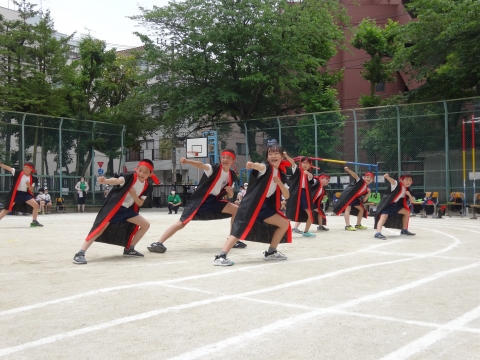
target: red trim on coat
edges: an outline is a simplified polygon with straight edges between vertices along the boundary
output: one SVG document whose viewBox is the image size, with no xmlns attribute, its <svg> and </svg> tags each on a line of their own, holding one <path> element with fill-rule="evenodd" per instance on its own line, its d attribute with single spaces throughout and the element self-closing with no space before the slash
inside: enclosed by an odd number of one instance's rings
<svg viewBox="0 0 480 360">
<path fill-rule="evenodd" d="M 305 180 L 305 186 L 307 202 L 308 209 L 313 218 L 313 214 L 311 206 L 310 190 L 309 186 L 308 177 L 304 174 L 304 170 L 299 166 L 297 166 L 297 167 L 300 172 L 299 181 L 300 179 L 299 189 L 297 197 L 296 208 L 295 217 L 295 221 L 297 221 L 298 220 L 301 202 L 301 195 L 303 190 L 302 185 L 302 184 Z"/>
<path fill-rule="evenodd" d="M 343 213 L 346 208 L 347 207 L 356 199 L 360 197 L 360 196 L 364 196 L 368 191 L 362 193 L 363 185 L 362 188 L 359 189 L 351 198 L 349 202 L 342 208 L 338 211 L 337 216 L 338 216 Z M 360 201 L 360 205 L 363 207 L 362 201 Z M 368 186 L 367 187 L 368 189 Z"/>
<path fill-rule="evenodd" d="M 10 205 L 8 210 L 11 212 L 15 203 L 15 197 L 22 178 L 24 174 L 24 171 L 21 171 L 18 178 L 14 188 L 12 194 Z M 30 185 L 34 184 L 33 183 L 33 179 L 31 174 L 30 176 Z M 27 188 L 27 192 L 31 195 L 34 196 L 32 192 Z"/>
<path fill-rule="evenodd" d="M 125 199 L 128 194 L 129 190 L 133 187 L 137 180 L 137 173 L 133 173 L 134 178 L 130 187 L 125 193 L 123 197 L 118 202 L 110 212 L 95 230 L 90 233 L 84 241 L 88 241 L 102 229 L 109 223 L 111 219 L 121 207 Z M 148 185 L 147 180 L 145 180 L 146 185 Z M 130 239 L 129 242 L 131 241 Z"/>
</svg>

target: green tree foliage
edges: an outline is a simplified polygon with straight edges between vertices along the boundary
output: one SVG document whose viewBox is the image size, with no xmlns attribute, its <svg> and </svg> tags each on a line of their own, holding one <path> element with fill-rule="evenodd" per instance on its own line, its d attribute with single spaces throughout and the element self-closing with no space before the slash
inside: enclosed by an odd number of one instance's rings
<svg viewBox="0 0 480 360">
<path fill-rule="evenodd" d="M 416 80 L 425 83 L 417 89 L 408 94 L 408 101 L 428 101 L 478 96 L 480 92 L 480 63 L 478 55 L 480 51 L 480 28 L 479 24 L 480 2 L 473 0 L 460 0 L 456 1 L 444 0 L 413 0 L 406 7 L 417 16 L 417 20 L 405 25 L 402 30 L 402 38 L 406 45 L 396 59 L 399 65 L 411 76 Z"/>
<path fill-rule="evenodd" d="M 275 0 L 224 1 L 216 0 L 187 0 L 182 2 L 172 2 L 166 7 L 141 8 L 142 15 L 131 17 L 142 22 L 149 31 L 148 35 L 140 35 L 145 44 L 146 58 L 152 66 L 148 76 L 159 80 L 147 88 L 153 103 L 160 111 L 158 118 L 164 129 L 175 134 L 183 128 L 192 131 L 211 127 L 213 122 L 228 118 L 238 121 L 296 112 L 330 110 L 337 107 L 334 87 L 340 78 L 339 74 L 321 70 L 336 52 L 336 47 L 343 38 L 342 26 L 346 19 L 344 10 L 337 0 L 309 0 L 292 3 Z M 251 126 L 261 126 L 260 122 Z"/>
<path fill-rule="evenodd" d="M 400 28 L 399 24 L 389 19 L 383 28 L 377 25 L 375 20 L 369 19 L 363 19 L 355 31 L 354 36 L 351 42 L 356 49 L 362 49 L 370 56 L 370 60 L 364 62 L 361 76 L 366 80 L 370 82 L 370 94 L 361 96 L 360 105 L 366 107 L 370 107 L 380 105 L 381 101 L 381 97 L 375 95 L 375 85 L 379 83 L 390 82 L 395 82 L 394 72 L 395 74 L 395 69 L 391 60 L 398 51 L 401 44 L 398 39 Z"/>
</svg>

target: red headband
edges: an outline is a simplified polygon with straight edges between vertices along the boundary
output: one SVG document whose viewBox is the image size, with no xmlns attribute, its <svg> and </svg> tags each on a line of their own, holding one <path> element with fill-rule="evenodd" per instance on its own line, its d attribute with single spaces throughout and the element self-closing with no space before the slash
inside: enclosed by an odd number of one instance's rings
<svg viewBox="0 0 480 360">
<path fill-rule="evenodd" d="M 144 161 L 140 161 L 138 165 L 139 166 L 143 166 L 147 167 L 150 171 L 151 172 L 150 176 L 154 182 L 154 183 L 158 185 L 160 182 L 156 175 L 153 174 L 154 167 L 149 163 Z"/>
<path fill-rule="evenodd" d="M 408 175 L 409 176 L 406 175 L 404 175 L 400 177 L 400 180 L 402 180 L 408 177 L 411 178 L 412 178 L 412 184 L 413 182 L 413 178 L 412 177 Z"/>
<path fill-rule="evenodd" d="M 232 152 L 227 151 L 224 151 L 220 154 L 223 156 L 230 156 L 234 161 L 236 157 Z"/>
<path fill-rule="evenodd" d="M 330 176 L 328 175 L 321 175 L 320 174 L 319 179 L 325 178 L 330 179 Z"/>
<path fill-rule="evenodd" d="M 370 177 L 375 178 L 374 174 L 371 172 L 367 172 L 363 175 L 366 176 L 372 176 Z"/>
<path fill-rule="evenodd" d="M 24 164 L 24 166 L 31 168 L 33 170 L 35 170 L 33 166 L 30 164 Z"/>
</svg>

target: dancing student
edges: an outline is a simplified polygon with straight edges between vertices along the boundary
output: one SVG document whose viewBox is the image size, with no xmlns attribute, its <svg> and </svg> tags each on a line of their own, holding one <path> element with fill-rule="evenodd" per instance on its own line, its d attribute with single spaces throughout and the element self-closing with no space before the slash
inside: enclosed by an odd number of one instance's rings
<svg viewBox="0 0 480 360">
<path fill-rule="evenodd" d="M 276 250 L 280 242 L 292 242 L 291 235 L 290 223 L 280 210 L 281 194 L 288 200 L 289 192 L 285 185 L 287 179 L 285 166 L 289 166 L 289 161 L 282 161 L 285 154 L 279 145 L 271 145 L 267 150 L 267 161 L 260 163 L 247 162 L 246 169 L 252 170 L 249 180 L 249 188 L 238 209 L 232 228 L 231 234 L 224 245 L 221 252 L 215 256 L 214 266 L 230 266 L 235 263 L 227 258 L 227 254 L 237 241 L 241 239 L 259 242 L 269 243 L 269 249 L 264 252 L 263 261 L 287 260 L 287 256 Z"/>
<path fill-rule="evenodd" d="M 140 208 L 143 204 L 149 187 L 148 180 L 150 176 L 157 185 L 159 181 L 153 173 L 154 168 L 152 160 L 144 159 L 139 162 L 134 173 L 123 174 L 117 178 L 113 178 L 107 179 L 103 177 L 98 178 L 99 184 L 107 184 L 113 186 L 97 216 L 92 227 L 79 252 L 74 255 L 73 263 L 78 264 L 87 264 L 85 257 L 85 253 L 92 244 L 95 241 L 124 247 L 123 256 L 139 258 L 145 256 L 134 249 L 135 246 L 142 238 L 150 227 L 150 223 L 143 217 L 139 213 Z"/>
<path fill-rule="evenodd" d="M 298 233 L 302 233 L 302 236 L 307 237 L 315 237 L 316 235 L 309 232 L 310 227 L 313 222 L 313 194 L 312 187 L 318 182 L 311 173 L 312 164 L 310 157 L 302 157 L 300 160 L 300 166 L 297 166 L 293 159 L 286 155 L 286 159 L 291 163 L 293 176 L 291 176 L 289 187 L 290 197 L 287 202 L 286 215 L 287 219 L 296 222 L 295 227 L 292 231 Z M 307 223 L 303 232 L 298 229 L 299 223 L 303 222 Z"/>
<path fill-rule="evenodd" d="M 377 231 L 374 237 L 383 240 L 388 239 L 381 232 L 383 225 L 387 228 L 392 228 L 401 229 L 401 235 L 406 235 L 411 236 L 416 235 L 408 230 L 409 216 L 409 208 L 407 202 L 407 196 L 413 204 L 413 198 L 409 191 L 409 188 L 413 182 L 412 175 L 408 173 L 401 175 L 399 183 L 387 174 L 384 175 L 384 178 L 389 181 L 390 185 L 386 190 L 377 208 L 375 219 L 375 227 Z"/>
<path fill-rule="evenodd" d="M 323 209 L 322 204 L 323 199 L 326 194 L 326 190 L 324 189 L 328 186 L 330 179 L 330 175 L 323 173 L 317 177 L 318 184 L 315 189 L 315 192 L 313 197 L 314 201 L 314 210 L 317 214 L 318 225 L 317 230 L 328 231 L 329 229 L 325 227 L 327 220 L 326 215 Z"/>
<path fill-rule="evenodd" d="M 354 179 L 354 181 L 346 187 L 339 198 L 336 202 L 333 208 L 333 212 L 338 215 L 345 211 L 344 217 L 345 221 L 345 230 L 352 231 L 368 229 L 366 226 L 361 225 L 362 217 L 368 218 L 368 215 L 363 205 L 368 199 L 371 191 L 368 186 L 374 181 L 374 175 L 370 172 L 366 172 L 362 178 L 352 171 L 347 166 L 343 169 L 350 174 Z M 358 216 L 355 227 L 350 225 L 350 214 Z"/>
<path fill-rule="evenodd" d="M 0 213 L 0 220 L 7 214 L 12 211 L 15 204 L 27 204 L 31 206 L 33 210 L 32 213 L 32 221 L 29 227 L 40 227 L 44 226 L 37 221 L 39 205 L 35 199 L 33 194 L 36 178 L 32 175 L 35 171 L 33 163 L 28 162 L 24 164 L 23 170 L 15 169 L 4 164 L 0 163 L 0 167 L 13 174 L 13 185 L 7 197 L 4 208 Z"/>
<path fill-rule="evenodd" d="M 186 226 L 192 220 L 213 220 L 231 217 L 233 221 L 237 212 L 238 206 L 224 199 L 226 193 L 229 199 L 234 197 L 234 191 L 232 186 L 237 180 L 237 175 L 231 168 L 235 160 L 235 152 L 230 149 L 225 149 L 221 154 L 221 164 L 205 164 L 199 161 L 191 160 L 182 157 L 179 163 L 191 165 L 204 171 L 204 173 L 198 185 L 189 202 L 184 209 L 179 221 L 170 226 L 163 234 L 158 241 L 151 244 L 147 249 L 151 252 L 164 253 L 167 249 L 163 243 Z M 239 241 L 236 245 L 237 248 L 245 248 L 247 245 Z"/>
</svg>

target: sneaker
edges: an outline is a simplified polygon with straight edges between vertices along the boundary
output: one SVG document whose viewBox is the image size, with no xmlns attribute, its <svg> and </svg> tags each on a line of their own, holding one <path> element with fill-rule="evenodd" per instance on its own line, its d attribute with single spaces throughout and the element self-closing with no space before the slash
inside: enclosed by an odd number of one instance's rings
<svg viewBox="0 0 480 360">
<path fill-rule="evenodd" d="M 354 226 L 349 225 L 347 226 L 345 226 L 345 230 L 350 231 L 356 231 L 356 228 L 352 227 Z"/>
<path fill-rule="evenodd" d="M 292 228 L 292 232 L 299 234 L 303 234 L 303 232 L 297 228 Z"/>
<path fill-rule="evenodd" d="M 248 245 L 243 242 L 239 240 L 240 241 L 238 241 L 234 244 L 233 248 L 246 248 L 247 246 Z"/>
<path fill-rule="evenodd" d="M 287 260 L 287 257 L 283 254 L 282 253 L 275 250 L 274 252 L 270 253 L 266 251 L 262 254 L 264 254 L 263 260 L 267 261 L 276 260 Z"/>
<path fill-rule="evenodd" d="M 168 214 L 172 214 L 172 212 L 168 212 Z"/>
<path fill-rule="evenodd" d="M 374 235 L 374 239 L 375 238 L 383 240 L 385 240 L 388 238 L 379 232 L 378 232 Z"/>
<path fill-rule="evenodd" d="M 323 226 L 319 226 L 318 225 L 317 230 L 328 231 L 329 231 L 329 229 L 322 225 Z"/>
<path fill-rule="evenodd" d="M 87 262 L 85 258 L 85 254 L 80 253 L 76 253 L 73 259 L 73 263 L 76 264 L 87 264 Z"/>
<path fill-rule="evenodd" d="M 363 230 L 367 229 L 367 227 L 360 224 L 361 225 L 355 225 L 355 228 L 358 229 Z"/>
<path fill-rule="evenodd" d="M 33 220 L 30 225 L 30 227 L 42 227 L 44 226 L 37 221 L 38 220 Z"/>
<path fill-rule="evenodd" d="M 230 260 L 226 257 L 226 254 L 221 254 L 223 255 L 216 255 L 214 261 L 214 266 L 230 266 L 234 265 L 234 262 Z"/>
<path fill-rule="evenodd" d="M 167 248 L 161 243 L 159 242 L 155 242 L 146 248 L 151 252 L 163 253 L 167 251 Z"/>
<path fill-rule="evenodd" d="M 126 249 L 124 250 L 123 255 L 125 257 L 144 257 L 144 255 L 137 251 L 133 248 L 132 248 L 128 250 Z"/>
<path fill-rule="evenodd" d="M 316 235 L 311 233 L 307 231 L 305 232 L 303 232 L 302 236 L 305 237 L 315 237 Z"/>
<path fill-rule="evenodd" d="M 406 235 L 413 236 L 417 234 L 412 233 L 405 229 L 406 230 L 401 230 L 401 233 L 399 234 L 404 235 Z"/>
</svg>

